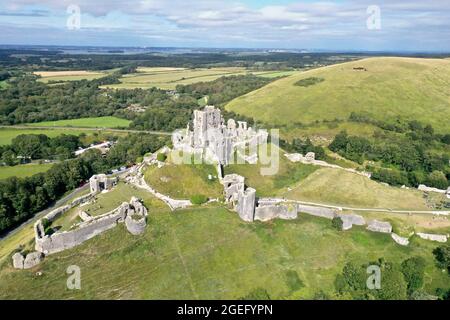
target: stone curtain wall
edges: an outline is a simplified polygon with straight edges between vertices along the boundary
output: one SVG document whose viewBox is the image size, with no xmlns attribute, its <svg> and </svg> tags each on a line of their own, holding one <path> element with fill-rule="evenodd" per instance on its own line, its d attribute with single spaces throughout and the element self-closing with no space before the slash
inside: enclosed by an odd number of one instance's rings
<svg viewBox="0 0 450 320">
<path fill-rule="evenodd" d="M 120 223 L 124 222 L 129 232 L 135 235 L 141 234 L 145 231 L 146 223 L 147 210 L 138 199 L 133 197 L 129 203 L 124 203 L 120 206 L 111 212 L 88 221 L 78 224 L 74 230 L 48 235 L 44 234 L 43 226 L 41 220 L 37 221 L 35 225 L 35 238 L 36 242 L 35 249 L 47 255 L 59 252 L 77 246 L 90 239 L 115 227 Z M 139 217 L 136 221 L 134 217 Z"/>
</svg>

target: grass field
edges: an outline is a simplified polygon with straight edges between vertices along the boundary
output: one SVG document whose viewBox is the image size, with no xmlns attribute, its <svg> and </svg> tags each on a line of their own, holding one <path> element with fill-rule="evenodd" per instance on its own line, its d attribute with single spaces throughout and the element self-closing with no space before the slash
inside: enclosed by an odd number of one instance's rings
<svg viewBox="0 0 450 320">
<path fill-rule="evenodd" d="M 51 168 L 53 164 L 24 164 L 26 165 L 8 166 L 0 166 L 0 180 L 8 178 L 14 176 L 21 178 L 28 177 L 38 173 L 45 172 Z"/>
<path fill-rule="evenodd" d="M 368 208 L 379 208 L 419 210 L 433 210 L 428 206 L 423 192 L 386 186 L 362 176 L 339 169 L 325 168 L 316 166 L 290 162 L 284 155 L 284 151 L 280 150 L 279 169 L 275 175 L 261 176 L 260 167 L 269 167 L 265 165 L 242 165 L 236 164 L 225 167 L 225 174 L 236 173 L 245 177 L 247 185 L 256 189 L 259 197 L 284 197 L 288 199 L 323 203 L 332 205 Z M 345 167 L 351 167 L 351 164 L 344 164 Z"/>
<path fill-rule="evenodd" d="M 223 188 L 220 184 L 217 178 L 210 180 L 208 178 L 209 174 L 214 177 L 218 175 L 214 166 L 205 164 L 199 165 L 177 165 L 169 164 L 159 169 L 155 166 L 149 168 L 145 174 L 145 178 L 148 184 L 156 190 L 161 193 L 177 199 L 189 199 L 193 196 L 198 195 L 203 195 L 210 198 L 218 198 L 222 196 Z"/>
<path fill-rule="evenodd" d="M 272 299 L 308 299 L 321 290 L 333 297 L 335 275 L 341 272 L 345 262 L 365 263 L 384 257 L 387 261 L 399 263 L 410 256 L 423 256 L 426 260 L 425 289 L 432 293 L 438 287 L 450 287 L 450 277 L 436 268 L 431 253 L 436 244 L 415 239 L 408 248 L 397 246 L 388 235 L 371 233 L 358 227 L 346 233 L 334 231 L 329 220 L 303 216 L 295 221 L 277 221 L 266 224 L 247 224 L 241 221 L 236 214 L 218 207 L 185 210 L 174 213 L 164 212 L 150 213 L 146 234 L 137 237 L 130 235 L 122 224 L 76 248 L 47 257 L 42 264 L 31 270 L 17 271 L 12 269 L 9 259 L 0 267 L 0 299 L 235 299 L 245 296 L 259 288 L 265 289 Z M 67 290 L 66 285 L 67 277 L 66 268 L 71 265 L 79 266 L 81 271 L 81 290 Z M 292 274 L 296 274 L 303 284 L 293 288 L 289 280 Z"/>
<path fill-rule="evenodd" d="M 324 203 L 342 206 L 347 206 L 369 208 L 380 208 L 414 210 L 432 210 L 427 206 L 423 192 L 416 190 L 407 190 L 399 188 L 386 186 L 378 183 L 365 177 L 341 170 L 328 168 L 323 168 L 315 172 L 295 186 L 292 190 L 282 195 L 289 199 Z"/>
<path fill-rule="evenodd" d="M 257 192 L 257 196 L 264 197 L 271 197 L 278 196 L 288 191 L 288 188 L 307 178 L 311 174 L 316 171 L 319 167 L 297 163 L 293 163 L 287 160 L 284 156 L 284 152 L 279 149 L 279 165 L 276 175 L 261 176 L 261 168 L 267 168 L 270 166 L 259 163 L 255 165 L 245 164 L 234 164 L 224 168 L 225 174 L 235 173 L 244 176 L 246 185 L 255 188 Z M 272 144 L 270 148 L 275 148 Z"/>
<path fill-rule="evenodd" d="M 78 71 L 49 71 L 35 72 L 33 73 L 42 77 L 37 80 L 44 83 L 48 83 L 50 81 L 66 82 L 73 81 L 88 80 L 92 80 L 106 76 L 109 73 L 103 72 L 93 72 L 82 70 Z"/>
<path fill-rule="evenodd" d="M 450 119 L 450 92 L 448 88 L 450 81 L 450 61 L 443 59 L 383 58 L 370 58 L 358 61 L 329 66 L 304 72 L 299 72 L 294 75 L 274 82 L 266 86 L 234 100 L 227 105 L 225 109 L 268 123 L 278 125 L 291 124 L 296 122 L 309 123 L 319 120 L 347 119 L 352 111 L 371 113 L 375 119 L 386 120 L 396 116 L 417 120 L 433 125 L 439 132 L 450 132 L 449 122 L 442 119 Z M 312 77 L 323 78 L 325 81 L 306 87 L 296 86 L 297 81 Z M 358 71 L 353 68 L 365 68 L 367 71 Z"/>
<path fill-rule="evenodd" d="M 26 124 L 27 126 L 44 127 L 69 127 L 92 128 L 111 128 L 128 127 L 131 121 L 124 119 L 119 118 L 110 116 L 104 117 L 83 118 L 64 120 L 54 121 L 50 121 Z"/>
</svg>

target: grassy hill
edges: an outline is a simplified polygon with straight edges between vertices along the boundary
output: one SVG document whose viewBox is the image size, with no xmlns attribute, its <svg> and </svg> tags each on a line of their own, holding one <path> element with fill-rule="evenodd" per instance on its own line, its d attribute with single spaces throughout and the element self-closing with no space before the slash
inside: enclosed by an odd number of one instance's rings
<svg viewBox="0 0 450 320">
<path fill-rule="evenodd" d="M 304 72 L 299 72 L 294 75 L 274 82 L 262 88 L 234 100 L 227 105 L 226 109 L 267 123 L 279 125 L 298 123 L 309 123 L 319 120 L 347 119 L 351 112 L 365 112 L 380 120 L 385 120 L 397 116 L 421 121 L 432 125 L 439 131 L 449 132 L 449 122 L 442 119 L 450 119 L 450 61 L 445 59 L 385 58 L 370 58 L 358 61 L 329 66 Z M 304 81 L 312 78 L 323 79 L 323 81 Z"/>
<path fill-rule="evenodd" d="M 181 211 L 175 213 L 151 211 L 148 227 L 144 235 L 136 237 L 130 235 L 122 225 L 95 238 L 78 247 L 47 257 L 42 264 L 31 270 L 13 271 L 8 258 L 0 268 L 0 299 L 135 299 L 234 299 L 246 296 L 258 289 L 265 289 L 272 299 L 288 299 L 311 298 L 321 290 L 330 295 L 334 293 L 334 279 L 348 260 L 360 264 L 383 257 L 387 260 L 398 263 L 411 256 L 423 256 L 426 261 L 425 289 L 433 293 L 437 287 L 449 287 L 450 277 L 435 267 L 431 252 L 436 244 L 415 239 L 409 248 L 397 246 L 388 235 L 371 233 L 359 228 L 346 232 L 338 232 L 331 227 L 330 221 L 303 215 L 296 221 L 277 221 L 266 224 L 245 224 L 236 214 L 219 207 L 207 207 Z M 66 285 L 67 277 L 66 270 L 69 265 L 78 265 L 81 270 L 81 290 L 67 290 Z"/>
</svg>

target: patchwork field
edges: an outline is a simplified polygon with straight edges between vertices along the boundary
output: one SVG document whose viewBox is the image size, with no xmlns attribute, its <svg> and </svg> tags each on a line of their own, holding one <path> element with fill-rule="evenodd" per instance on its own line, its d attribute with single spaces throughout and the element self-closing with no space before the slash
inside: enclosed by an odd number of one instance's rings
<svg viewBox="0 0 450 320">
<path fill-rule="evenodd" d="M 218 207 L 185 210 L 174 213 L 150 211 L 149 222 L 146 233 L 138 237 L 131 236 L 122 225 L 76 248 L 47 257 L 42 264 L 31 270 L 16 271 L 12 269 L 8 258 L 0 268 L 0 299 L 214 299 L 237 299 L 248 295 L 259 289 L 265 289 L 272 299 L 309 299 L 321 290 L 333 298 L 335 278 L 347 261 L 363 264 L 381 258 L 398 263 L 411 256 L 423 256 L 426 261 L 425 289 L 432 293 L 438 287 L 449 287 L 450 278 L 435 267 L 431 252 L 436 245 L 416 238 L 408 248 L 397 246 L 388 235 L 371 233 L 359 228 L 344 233 L 335 231 L 328 220 L 303 216 L 295 221 L 277 221 L 266 224 L 247 224 L 241 221 L 236 214 Z M 71 265 L 78 265 L 81 270 L 81 290 L 66 290 L 67 277 L 66 268 Z M 297 280 L 294 284 L 291 280 L 293 274 Z"/>
<path fill-rule="evenodd" d="M 303 72 L 278 80 L 266 86 L 234 100 L 227 105 L 226 109 L 270 124 L 281 125 L 288 125 L 296 122 L 309 123 L 321 120 L 347 119 L 352 112 L 367 112 L 377 119 L 386 120 L 398 116 L 431 124 L 440 132 L 449 132 L 449 124 L 443 119 L 450 119 L 450 92 L 448 88 L 450 81 L 450 61 L 443 59 L 384 58 L 371 58 L 362 60 L 329 66 Z M 296 85 L 299 81 L 312 78 L 324 79 L 310 85 Z"/>
<path fill-rule="evenodd" d="M 69 127 L 92 128 L 117 128 L 128 127 L 131 121 L 111 116 L 106 116 L 104 117 L 83 118 L 75 119 L 64 120 L 54 121 L 50 121 L 26 124 L 27 126 L 34 127 Z"/>
<path fill-rule="evenodd" d="M 28 177 L 38 173 L 45 172 L 51 168 L 53 164 L 24 164 L 26 165 L 8 166 L 0 166 L 0 180 L 15 176 L 21 178 Z"/>
<path fill-rule="evenodd" d="M 49 83 L 50 81 L 61 82 L 77 81 L 84 80 L 92 80 L 106 76 L 109 73 L 105 72 L 93 72 L 82 70 L 78 71 L 47 71 L 35 72 L 33 73 L 41 77 L 37 80 L 44 83 Z"/>
<path fill-rule="evenodd" d="M 296 73 L 293 71 L 264 71 L 252 72 L 244 68 L 232 67 L 224 67 L 222 68 L 201 68 L 195 69 L 173 68 L 138 68 L 137 73 L 125 75 L 120 79 L 121 84 L 107 85 L 103 88 L 122 89 L 142 88 L 145 89 L 155 87 L 167 90 L 171 90 L 175 89 L 177 85 L 185 85 L 200 82 L 206 82 L 213 81 L 223 76 L 242 75 L 252 73 L 259 76 L 271 78 L 286 76 Z"/>
<path fill-rule="evenodd" d="M 237 75 L 246 73 L 245 68 L 226 68 L 196 69 L 168 68 L 138 68 L 137 73 L 125 75 L 120 79 L 121 84 L 108 85 L 103 87 L 117 89 L 124 88 L 128 89 L 135 88 L 149 88 L 156 87 L 162 89 L 173 90 L 177 85 L 182 84 L 184 85 L 198 82 L 202 82 L 212 81 L 223 76 Z"/>
</svg>

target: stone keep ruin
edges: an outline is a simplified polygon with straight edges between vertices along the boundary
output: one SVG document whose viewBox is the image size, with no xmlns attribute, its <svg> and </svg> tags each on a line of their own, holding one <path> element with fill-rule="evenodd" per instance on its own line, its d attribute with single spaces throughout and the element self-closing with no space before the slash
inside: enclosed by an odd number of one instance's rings
<svg viewBox="0 0 450 320">
<path fill-rule="evenodd" d="M 172 139 L 174 149 L 189 153 L 202 154 L 208 160 L 223 165 L 228 165 L 234 153 L 238 149 L 245 150 L 246 146 L 254 147 L 261 144 L 267 143 L 268 137 L 268 131 L 260 129 L 256 131 L 247 125 L 247 122 L 236 121 L 232 119 L 228 120 L 226 126 L 220 110 L 212 106 L 207 106 L 202 110 L 194 110 L 193 130 L 191 130 L 189 123 L 185 130 L 178 130 L 173 134 Z M 252 153 L 248 156 L 241 154 L 245 161 L 252 163 L 256 163 L 258 158 L 255 147 Z"/>
</svg>

